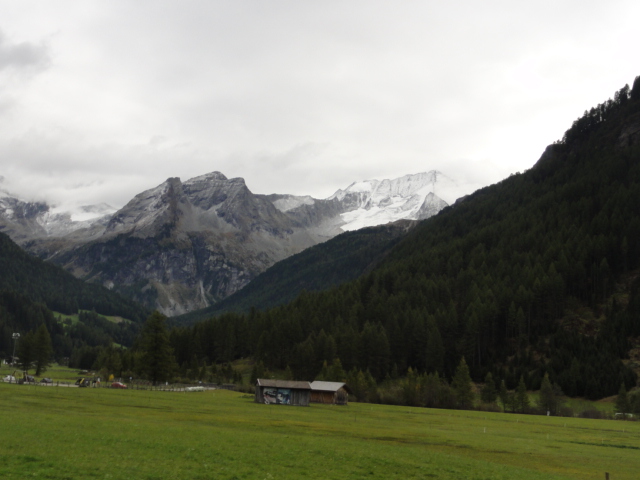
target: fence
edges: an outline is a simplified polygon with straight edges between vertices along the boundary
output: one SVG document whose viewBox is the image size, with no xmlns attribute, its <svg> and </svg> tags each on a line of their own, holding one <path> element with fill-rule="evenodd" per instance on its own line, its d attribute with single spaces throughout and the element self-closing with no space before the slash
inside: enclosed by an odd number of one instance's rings
<svg viewBox="0 0 640 480">
<path fill-rule="evenodd" d="M 237 390 L 237 386 L 230 384 L 217 384 L 211 383 L 189 384 L 180 383 L 174 384 L 160 384 L 154 386 L 151 382 L 143 380 L 132 380 L 126 384 L 126 389 L 131 390 L 156 391 L 175 392 L 186 392 L 188 388 L 197 387 L 201 387 L 206 390 L 215 389 Z M 81 387 L 75 382 L 71 382 L 57 381 L 49 383 L 37 382 L 27 382 L 22 379 L 13 379 L 5 383 L 12 383 L 36 386 L 53 387 L 72 387 L 76 388 Z M 99 382 L 89 381 L 87 385 L 81 388 L 112 388 L 112 382 Z"/>
</svg>

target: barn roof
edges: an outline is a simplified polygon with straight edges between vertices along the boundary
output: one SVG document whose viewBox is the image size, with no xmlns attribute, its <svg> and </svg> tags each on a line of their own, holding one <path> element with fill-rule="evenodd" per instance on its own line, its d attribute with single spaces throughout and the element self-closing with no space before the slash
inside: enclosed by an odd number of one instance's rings
<svg viewBox="0 0 640 480">
<path fill-rule="evenodd" d="M 299 389 L 310 390 L 311 388 L 309 382 L 305 381 L 291 381 L 287 380 L 267 379 L 257 379 L 257 385 L 263 387 L 287 388 L 292 389 Z"/>
<path fill-rule="evenodd" d="M 309 385 L 313 391 L 337 392 L 340 388 L 344 388 L 348 393 L 352 393 L 350 388 L 345 383 L 341 382 L 314 381 Z"/>
</svg>

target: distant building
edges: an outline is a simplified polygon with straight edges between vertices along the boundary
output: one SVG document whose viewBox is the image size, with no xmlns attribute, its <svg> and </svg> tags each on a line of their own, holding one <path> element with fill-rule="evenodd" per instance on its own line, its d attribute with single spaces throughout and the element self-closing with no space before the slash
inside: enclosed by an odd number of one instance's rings
<svg viewBox="0 0 640 480">
<path fill-rule="evenodd" d="M 353 393 L 349 387 L 345 383 L 341 382 L 314 381 L 310 383 L 311 391 L 311 402 L 316 403 L 343 405 L 348 405 L 348 394 Z"/>
<path fill-rule="evenodd" d="M 255 400 L 257 403 L 285 405 L 308 406 L 310 401 L 310 396 L 311 388 L 309 382 L 303 381 L 271 380 L 273 379 L 256 379 Z"/>
</svg>

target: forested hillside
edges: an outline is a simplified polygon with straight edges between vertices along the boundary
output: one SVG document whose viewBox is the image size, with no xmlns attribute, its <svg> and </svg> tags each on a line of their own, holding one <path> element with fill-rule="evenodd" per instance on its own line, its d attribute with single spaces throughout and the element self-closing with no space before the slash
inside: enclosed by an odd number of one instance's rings
<svg viewBox="0 0 640 480">
<path fill-rule="evenodd" d="M 61 268 L 45 262 L 26 253 L 5 235 L 0 232 L 0 358 L 11 356 L 14 347 L 12 333 L 22 333 L 20 344 L 25 344 L 24 336 L 44 324 L 52 342 L 53 354 L 57 359 L 78 357 L 90 351 L 93 358 L 99 354 L 96 348 L 109 347 L 113 342 L 128 345 L 132 343 L 140 325 L 148 313 L 143 307 L 110 291 L 100 285 L 89 284 L 77 279 Z M 53 313 L 77 314 L 80 310 L 79 322 L 64 324 L 56 319 Z M 96 314 L 121 316 L 132 321 L 115 324 Z"/>
<path fill-rule="evenodd" d="M 324 290 L 357 278 L 380 262 L 384 256 L 417 222 L 409 220 L 402 220 L 391 224 L 344 233 L 325 242 L 307 249 L 275 264 L 257 277 L 241 290 L 211 307 L 172 318 L 173 324 L 186 325 L 228 312 L 247 313 L 253 308 L 262 310 L 284 304 L 293 300 L 303 291 L 317 291 Z"/>
<path fill-rule="evenodd" d="M 313 379 L 320 371 L 325 361 L 330 365 L 338 357 L 345 370 L 368 371 L 378 381 L 408 372 L 438 372 L 449 379 L 463 355 L 475 381 L 481 381 L 488 372 L 514 389 L 521 376 L 529 389 L 538 389 L 545 373 L 568 394 L 599 398 L 617 393 L 622 381 L 628 389 L 636 385 L 635 363 L 628 356 L 640 338 L 640 218 L 640 76 L 631 89 L 626 85 L 611 99 L 584 113 L 565 134 L 562 140 L 550 146 L 533 168 L 480 191 L 422 223 L 405 237 L 378 268 L 355 281 L 321 293 L 304 293 L 288 305 L 244 316 L 228 314 L 171 333 L 179 363 L 189 362 L 193 357 L 214 362 L 252 355 L 270 368 L 290 368 L 296 378 Z"/>
<path fill-rule="evenodd" d="M 15 291 L 20 292 L 34 301 L 44 303 L 52 310 L 68 314 L 77 313 L 78 309 L 90 310 L 94 309 L 105 315 L 120 315 L 136 321 L 143 321 L 148 313 L 144 308 L 135 302 L 118 295 L 99 285 L 89 283 L 79 280 L 69 273 L 54 265 L 43 261 L 27 253 L 19 247 L 5 234 L 0 233 L 0 291 Z"/>
</svg>

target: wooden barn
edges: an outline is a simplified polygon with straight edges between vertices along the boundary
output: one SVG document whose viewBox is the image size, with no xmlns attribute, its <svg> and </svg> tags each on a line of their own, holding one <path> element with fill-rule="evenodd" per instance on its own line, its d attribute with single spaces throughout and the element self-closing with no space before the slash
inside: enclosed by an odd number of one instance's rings
<svg viewBox="0 0 640 480">
<path fill-rule="evenodd" d="M 311 389 L 309 382 L 305 381 L 293 381 L 265 379 L 257 379 L 255 394 L 255 400 L 257 403 L 286 405 L 309 406 Z"/>
<path fill-rule="evenodd" d="M 310 383 L 311 391 L 311 402 L 320 403 L 342 405 L 348 405 L 348 394 L 353 393 L 349 387 L 345 383 L 341 382 L 314 381 Z"/>
</svg>

